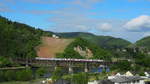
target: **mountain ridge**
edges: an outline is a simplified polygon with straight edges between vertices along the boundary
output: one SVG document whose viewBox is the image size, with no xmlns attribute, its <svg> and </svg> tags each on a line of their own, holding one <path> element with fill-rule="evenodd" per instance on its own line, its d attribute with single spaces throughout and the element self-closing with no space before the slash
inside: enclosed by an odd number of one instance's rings
<svg viewBox="0 0 150 84">
<path fill-rule="evenodd" d="M 120 48 L 124 48 L 127 47 L 127 46 L 132 44 L 132 43 L 124 39 L 120 38 L 112 37 L 113 36 L 108 36 L 98 35 L 100 36 L 91 33 L 85 32 L 68 32 L 66 33 L 56 33 L 56 35 L 57 35 L 64 38 L 73 38 L 80 37 L 85 39 L 93 43 L 95 43 L 101 47 L 108 49 Z M 118 42 L 120 43 L 117 43 Z"/>
</svg>

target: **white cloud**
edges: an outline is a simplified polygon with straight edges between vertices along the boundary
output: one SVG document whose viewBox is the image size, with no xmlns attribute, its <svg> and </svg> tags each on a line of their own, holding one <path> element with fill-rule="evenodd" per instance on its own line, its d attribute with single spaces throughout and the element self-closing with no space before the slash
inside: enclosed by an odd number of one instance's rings
<svg viewBox="0 0 150 84">
<path fill-rule="evenodd" d="M 61 4 L 69 5 L 73 6 L 71 5 L 77 6 L 81 8 L 90 8 L 95 4 L 102 2 L 104 0 L 7 0 L 10 1 L 14 1 L 15 2 L 20 1 L 24 3 L 25 2 L 36 4 L 58 4 L 56 5 Z"/>
<path fill-rule="evenodd" d="M 0 12 L 11 12 L 13 11 L 9 8 L 11 7 L 9 7 L 4 4 L 0 3 Z"/>
<path fill-rule="evenodd" d="M 150 36 L 150 32 L 145 32 L 143 36 L 143 37 Z"/>
<path fill-rule="evenodd" d="M 137 17 L 127 22 L 124 26 L 127 30 L 132 31 L 146 31 L 150 30 L 150 16 L 146 15 L 142 15 L 142 16 Z"/>
<path fill-rule="evenodd" d="M 105 31 L 106 32 L 111 30 L 112 26 L 110 23 L 100 23 L 102 24 L 98 24 L 97 28 L 102 31 Z"/>
</svg>

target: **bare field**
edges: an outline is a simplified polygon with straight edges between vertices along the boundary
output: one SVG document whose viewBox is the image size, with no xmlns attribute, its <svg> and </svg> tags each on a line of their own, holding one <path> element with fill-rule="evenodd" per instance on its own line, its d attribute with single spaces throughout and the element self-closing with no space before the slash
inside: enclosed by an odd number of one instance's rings
<svg viewBox="0 0 150 84">
<path fill-rule="evenodd" d="M 37 55 L 40 57 L 48 58 L 52 58 L 56 56 L 56 53 L 60 53 L 64 51 L 64 50 L 67 46 L 68 45 L 74 40 L 72 39 L 62 39 L 60 38 L 58 39 L 50 37 L 42 37 L 42 44 L 37 47 L 36 52 L 37 50 Z"/>
</svg>

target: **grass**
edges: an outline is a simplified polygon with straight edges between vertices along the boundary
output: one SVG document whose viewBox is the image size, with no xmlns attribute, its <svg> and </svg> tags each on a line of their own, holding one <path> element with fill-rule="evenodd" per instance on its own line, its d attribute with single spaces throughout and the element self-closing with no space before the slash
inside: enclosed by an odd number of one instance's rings
<svg viewBox="0 0 150 84">
<path fill-rule="evenodd" d="M 38 80 L 26 81 L 16 81 L 4 82 L 0 83 L 1 84 L 41 84 L 41 81 L 45 79 L 36 79 Z"/>
</svg>

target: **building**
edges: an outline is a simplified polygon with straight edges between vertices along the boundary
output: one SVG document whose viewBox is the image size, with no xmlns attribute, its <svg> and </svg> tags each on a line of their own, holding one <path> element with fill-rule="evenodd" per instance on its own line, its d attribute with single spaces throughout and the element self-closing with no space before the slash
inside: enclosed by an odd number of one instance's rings
<svg viewBox="0 0 150 84">
<path fill-rule="evenodd" d="M 122 76 L 115 76 L 114 78 L 110 79 L 109 80 L 115 84 L 145 84 L 143 80 L 144 79 L 139 76 L 126 76 L 120 75 Z"/>
<path fill-rule="evenodd" d="M 60 37 L 54 34 L 52 36 L 53 38 L 57 38 L 58 39 Z"/>
<path fill-rule="evenodd" d="M 115 74 L 117 75 L 112 76 L 108 76 L 108 80 L 109 80 L 114 84 L 150 84 L 150 80 L 149 77 L 146 77 L 149 76 L 148 73 L 145 72 L 145 74 L 147 74 L 147 76 L 134 76 L 129 70 L 128 72 L 127 72 L 123 75 L 122 75 L 119 73 Z"/>
</svg>

